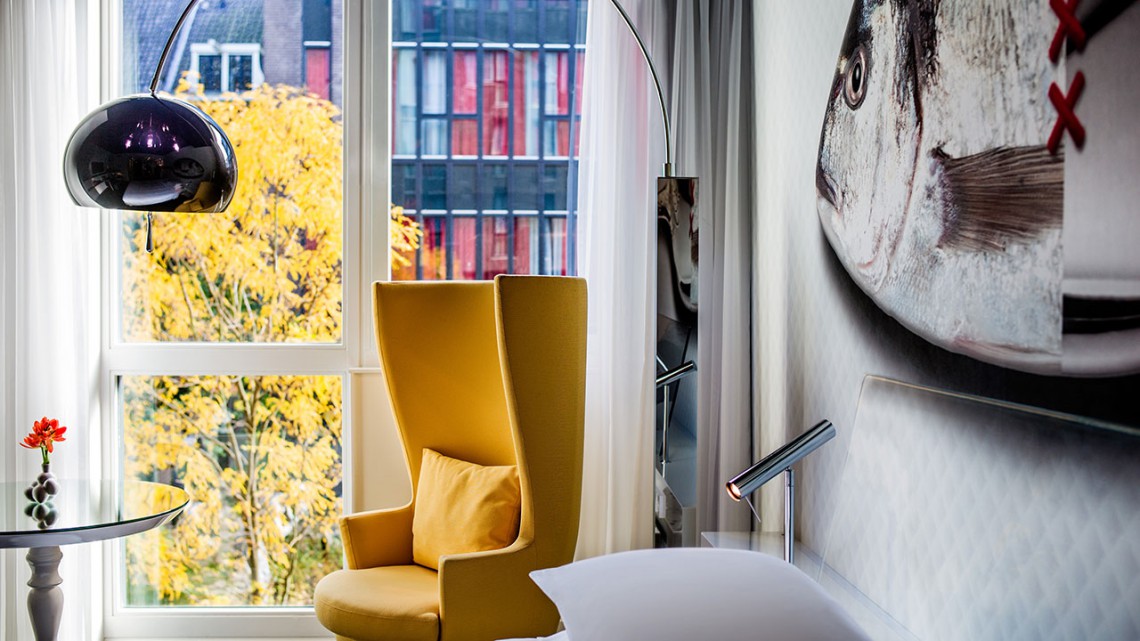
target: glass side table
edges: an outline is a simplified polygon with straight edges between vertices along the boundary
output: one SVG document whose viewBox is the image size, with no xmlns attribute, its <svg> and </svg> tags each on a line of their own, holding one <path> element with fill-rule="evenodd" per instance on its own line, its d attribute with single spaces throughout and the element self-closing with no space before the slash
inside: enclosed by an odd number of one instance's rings
<svg viewBox="0 0 1140 641">
<path fill-rule="evenodd" d="M 124 537 L 158 527 L 178 515 L 190 501 L 185 490 L 164 484 L 138 481 L 125 481 L 119 490 L 110 482 L 97 483 L 61 480 L 59 493 L 51 500 L 56 515 L 50 526 L 41 527 L 41 521 L 24 512 L 29 503 L 24 494 L 27 483 L 0 483 L 0 548 L 29 548 L 27 560 L 33 571 L 29 584 L 28 609 L 36 641 L 55 641 L 62 613 L 63 595 L 58 567 L 63 555 L 59 546 Z"/>
</svg>

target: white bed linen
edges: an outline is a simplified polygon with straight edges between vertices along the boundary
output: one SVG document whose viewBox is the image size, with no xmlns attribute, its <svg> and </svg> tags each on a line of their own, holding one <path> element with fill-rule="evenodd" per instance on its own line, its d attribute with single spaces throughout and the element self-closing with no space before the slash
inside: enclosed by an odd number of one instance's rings
<svg viewBox="0 0 1140 641">
<path fill-rule="evenodd" d="M 531 577 L 556 605 L 569 634 L 564 641 L 686 641 L 732 639 L 795 641 L 837 640 L 870 641 L 868 637 L 834 599 L 798 568 L 774 557 L 751 551 L 697 548 L 630 551 L 588 559 L 557 568 L 531 572 Z"/>
<path fill-rule="evenodd" d="M 548 637 L 525 638 L 507 639 L 500 641 L 570 641 L 569 635 L 566 631 L 562 631 Z"/>
</svg>

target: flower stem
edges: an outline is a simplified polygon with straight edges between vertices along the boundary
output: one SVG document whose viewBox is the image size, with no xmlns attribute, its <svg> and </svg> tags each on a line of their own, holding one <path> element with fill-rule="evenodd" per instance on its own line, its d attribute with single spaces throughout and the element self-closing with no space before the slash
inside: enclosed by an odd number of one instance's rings
<svg viewBox="0 0 1140 641">
<path fill-rule="evenodd" d="M 42 454 L 42 465 L 49 465 L 50 463 L 49 454 L 46 446 L 41 445 L 40 449 Z"/>
</svg>

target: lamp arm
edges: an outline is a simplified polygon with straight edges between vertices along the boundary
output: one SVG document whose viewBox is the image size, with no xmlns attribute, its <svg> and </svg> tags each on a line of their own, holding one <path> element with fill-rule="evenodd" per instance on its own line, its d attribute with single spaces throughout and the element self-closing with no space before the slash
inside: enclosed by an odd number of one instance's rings
<svg viewBox="0 0 1140 641">
<path fill-rule="evenodd" d="M 190 0 L 190 1 L 174 27 L 162 52 L 156 69 L 150 85 L 150 92 L 153 96 L 156 92 L 160 77 L 163 70 L 176 37 L 184 23 L 200 0 Z"/>
<path fill-rule="evenodd" d="M 749 494 L 834 437 L 836 433 L 835 428 L 831 422 L 825 418 L 810 429 L 759 461 L 728 481 L 726 488 L 733 499 L 739 501 L 741 497 Z"/>
<path fill-rule="evenodd" d="M 664 129 L 666 160 L 664 168 L 665 177 L 672 177 L 670 124 L 658 75 L 655 66 L 639 33 L 634 26 L 631 19 L 618 0 L 610 0 L 619 12 L 635 39 L 650 69 L 659 101 Z"/>
<path fill-rule="evenodd" d="M 691 361 L 686 361 L 678 367 L 663 373 L 656 378 L 655 388 L 659 389 L 696 371 L 696 365 Z"/>
</svg>

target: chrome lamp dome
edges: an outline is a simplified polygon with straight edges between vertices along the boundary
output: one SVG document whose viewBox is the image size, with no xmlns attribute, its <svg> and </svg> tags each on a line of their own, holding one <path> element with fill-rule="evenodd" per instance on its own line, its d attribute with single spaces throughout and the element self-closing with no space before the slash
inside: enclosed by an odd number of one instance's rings
<svg viewBox="0 0 1140 641">
<path fill-rule="evenodd" d="M 172 212 L 220 212 L 225 210 L 233 196 L 237 180 L 237 165 L 233 148 L 217 123 L 199 109 L 188 103 L 151 94 L 142 94 L 117 99 L 103 105 L 87 116 L 74 131 L 67 146 L 64 158 L 65 181 L 70 195 L 77 205 L 109 209 Z"/>
<path fill-rule="evenodd" d="M 158 82 L 176 36 L 200 0 L 190 0 L 174 27 L 163 50 L 150 85 L 150 93 L 119 98 L 103 105 L 85 117 L 72 134 L 64 155 L 64 178 L 70 197 L 78 206 L 147 212 L 147 252 L 152 251 L 151 212 L 220 212 L 226 209 L 234 194 L 238 177 L 236 156 L 229 140 L 216 122 L 197 107 L 183 101 L 156 95 Z"/>
</svg>

